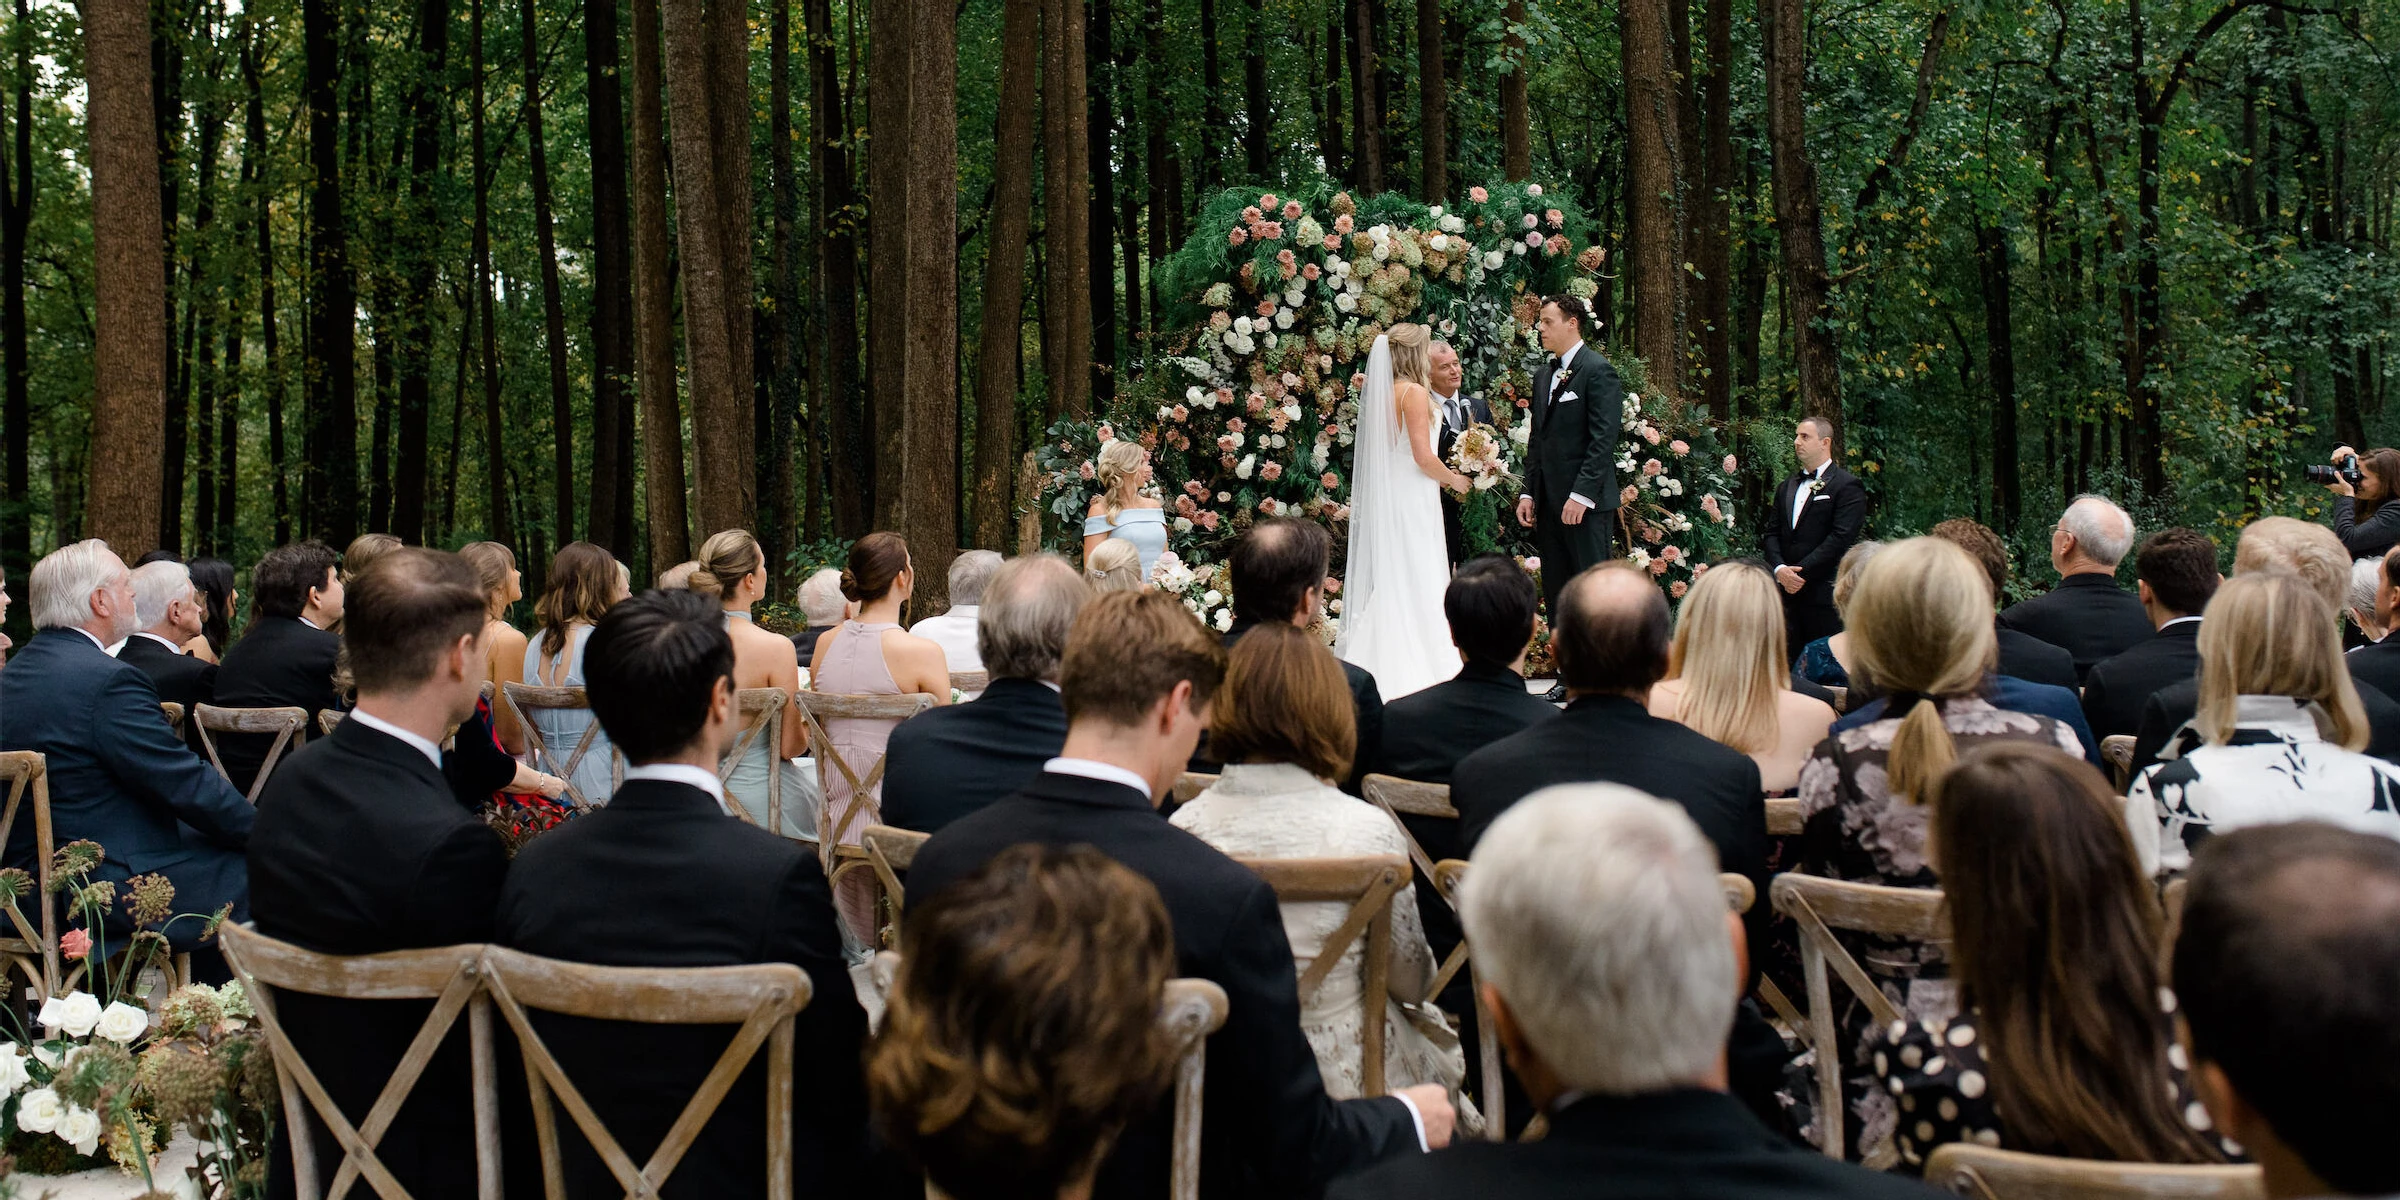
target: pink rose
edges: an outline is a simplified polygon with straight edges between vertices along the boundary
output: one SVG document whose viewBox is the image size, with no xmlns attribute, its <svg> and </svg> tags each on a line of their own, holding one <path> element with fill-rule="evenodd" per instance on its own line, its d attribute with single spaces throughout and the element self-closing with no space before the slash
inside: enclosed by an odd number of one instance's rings
<svg viewBox="0 0 2400 1200">
<path fill-rule="evenodd" d="M 1079 466 L 1079 475 L 1084 480 L 1089 481 L 1095 479 L 1095 471 L 1092 462 L 1086 461 Z"/>
<path fill-rule="evenodd" d="M 1689 585 L 1683 581 L 1674 581 L 1669 588 L 1669 593 L 1672 598 L 1679 599 L 1684 597 L 1689 589 Z"/>
<path fill-rule="evenodd" d="M 1268 221 L 1261 224 L 1259 236 L 1263 240 L 1276 240 L 1283 237 L 1284 231 L 1282 224 L 1277 221 Z"/>
<path fill-rule="evenodd" d="M 1640 426 L 1640 435 L 1650 445 L 1655 446 L 1659 444 L 1662 439 L 1656 428 L 1646 425 Z"/>
<path fill-rule="evenodd" d="M 1303 215 L 1303 207 L 1296 201 L 1287 201 L 1282 208 L 1283 217 L 1287 220 L 1297 220 Z"/>
<path fill-rule="evenodd" d="M 1529 249 L 1542 247 L 1543 242 L 1542 235 L 1538 232 L 1530 232 L 1525 235 L 1524 243 Z M 1528 220 L 1533 220 L 1529 215 Z M 1237 236 L 1240 231 L 1236 230 Z"/>
<path fill-rule="evenodd" d="M 1240 433 L 1245 431 L 1246 425 L 1240 417 L 1235 417 L 1227 420 L 1226 427 L 1231 433 Z M 1263 408 L 1263 398 L 1253 393 L 1251 403 L 1254 411 Z"/>
<path fill-rule="evenodd" d="M 1320 278 L 1322 270 L 1315 262 L 1302 265 L 1301 273 L 1304 278 L 1312 282 Z"/>
<path fill-rule="evenodd" d="M 1691 448 L 1687 441 L 1680 439 L 1674 439 L 1669 444 L 1670 451 L 1680 457 L 1688 454 Z"/>
<path fill-rule="evenodd" d="M 1534 229 L 1538 226 L 1539 220 L 1537 216 L 1528 212 L 1522 219 L 1522 224 L 1523 228 L 1530 230 Z"/>
<path fill-rule="evenodd" d="M 1228 237 L 1229 245 L 1237 247 L 1245 243 L 1248 239 L 1248 234 L 1242 229 L 1238 227 L 1229 230 Z"/>
<path fill-rule="evenodd" d="M 1329 234 L 1324 239 L 1324 249 L 1330 252 L 1339 250 L 1344 239 L 1339 235 Z"/>
<path fill-rule="evenodd" d="M 1337 234 L 1347 235 L 1355 231 L 1355 223 L 1351 215 L 1346 213 L 1337 216 L 1334 223 L 1334 229 Z"/>
<path fill-rule="evenodd" d="M 1255 225 L 1261 221 L 1263 217 L 1262 207 L 1258 206 L 1249 206 L 1242 211 L 1241 218 L 1246 224 Z"/>
<path fill-rule="evenodd" d="M 1566 253 L 1570 247 L 1569 241 L 1562 235 L 1553 234 L 1544 245 L 1545 254 L 1556 256 Z"/>
<path fill-rule="evenodd" d="M 1703 512 L 1711 518 L 1721 520 L 1721 511 L 1715 496 L 1711 494 L 1703 497 L 1700 506 Z"/>
<path fill-rule="evenodd" d="M 1710 564 L 1704 563 L 1700 563 L 1693 566 L 1692 573 L 1695 580 L 1706 573 L 1711 569 Z"/>
<path fill-rule="evenodd" d="M 1217 444 L 1220 450 L 1229 454 L 1238 448 L 1239 443 L 1230 433 L 1217 439 Z"/>
<path fill-rule="evenodd" d="M 1265 317 L 1272 317 L 1278 305 L 1272 300 L 1261 300 L 1256 307 L 1257 316 Z"/>
<path fill-rule="evenodd" d="M 1734 473 L 1738 468 L 1738 463 L 1736 457 L 1732 455 L 1728 455 L 1723 459 L 1722 466 L 1723 471 L 1727 473 Z"/>
<path fill-rule="evenodd" d="M 1667 570 L 1668 564 L 1664 559 L 1653 559 L 1650 563 L 1648 569 L 1653 576 L 1663 576 Z"/>
<path fill-rule="evenodd" d="M 1189 413 L 1186 405 L 1178 404 L 1171 409 L 1171 419 L 1179 423 L 1188 420 Z"/>
<path fill-rule="evenodd" d="M 1350 387 L 1352 391 L 1362 390 L 1365 382 L 1365 375 L 1362 373 L 1354 373 L 1350 381 Z"/>
<path fill-rule="evenodd" d="M 1168 431 L 1167 442 L 1170 448 L 1179 451 L 1187 450 L 1190 445 L 1189 438 L 1179 431 Z"/>
<path fill-rule="evenodd" d="M 1295 263 L 1296 259 L 1294 252 L 1288 248 L 1277 253 L 1277 260 L 1280 264 L 1291 265 Z"/>
<path fill-rule="evenodd" d="M 1540 571 L 1542 560 L 1537 556 L 1529 556 L 1522 561 L 1522 566 L 1530 573 Z"/>
<path fill-rule="evenodd" d="M 1678 547 L 1671 544 L 1662 548 L 1658 557 L 1669 563 L 1681 561 L 1683 557 L 1683 551 Z"/>
<path fill-rule="evenodd" d="M 1563 215 L 1560 210 L 1554 208 L 1546 211 L 1545 220 L 1553 230 L 1563 229 Z"/>
<path fill-rule="evenodd" d="M 1276 208 L 1279 202 L 1278 197 L 1271 193 L 1262 195 L 1257 207 L 1261 210 L 1267 210 Z"/>
<path fill-rule="evenodd" d="M 1320 485 L 1327 490 L 1334 490 L 1338 489 L 1340 481 L 1337 475 L 1329 471 L 1320 476 Z"/>
<path fill-rule="evenodd" d="M 1184 490 L 1188 495 L 1194 498 L 1205 498 L 1208 489 L 1206 485 L 1196 480 L 1186 482 Z"/>
<path fill-rule="evenodd" d="M 1654 477 L 1662 473 L 1664 468 L 1660 461 L 1654 458 L 1644 461 L 1641 469 L 1644 477 Z"/>
<path fill-rule="evenodd" d="M 1637 485 L 1626 485 L 1621 492 L 1621 504 L 1629 505 L 1634 503 L 1638 499 L 1639 489 Z"/>
<path fill-rule="evenodd" d="M 1231 389 L 1227 387 L 1220 387 L 1215 393 L 1218 404 L 1232 403 L 1234 397 Z"/>
<path fill-rule="evenodd" d="M 1219 515 L 1214 511 L 1203 511 L 1197 520 L 1203 529 L 1213 531 L 1219 526 Z"/>
<path fill-rule="evenodd" d="M 1262 465 L 1259 469 L 1259 476 L 1262 481 L 1273 482 L 1281 478 L 1283 467 L 1278 463 L 1270 461 Z"/>
<path fill-rule="evenodd" d="M 1487 189 L 1480 186 L 1470 188 L 1470 202 L 1480 204 L 1488 202 L 1489 194 Z"/>
<path fill-rule="evenodd" d="M 1324 583 L 1324 590 L 1327 595 L 1338 595 L 1343 587 L 1342 580 L 1337 577 L 1328 576 Z"/>
<path fill-rule="evenodd" d="M 92 939 L 89 933 L 82 929 L 72 929 L 60 936 L 60 950 L 63 957 L 72 960 L 83 960 L 88 954 L 92 945 Z"/>
<path fill-rule="evenodd" d="M 1106 422 L 1096 424 L 1095 430 L 1097 438 L 1102 444 L 1115 440 L 1115 435 L 1112 426 Z"/>
<path fill-rule="evenodd" d="M 1178 497 L 1175 506 L 1177 512 L 1188 519 L 1197 513 L 1197 504 L 1191 496 L 1187 495 Z"/>
<path fill-rule="evenodd" d="M 1295 389 L 1301 386 L 1303 381 L 1295 374 L 1287 371 L 1281 374 L 1279 378 L 1281 385 L 1288 389 Z"/>
</svg>

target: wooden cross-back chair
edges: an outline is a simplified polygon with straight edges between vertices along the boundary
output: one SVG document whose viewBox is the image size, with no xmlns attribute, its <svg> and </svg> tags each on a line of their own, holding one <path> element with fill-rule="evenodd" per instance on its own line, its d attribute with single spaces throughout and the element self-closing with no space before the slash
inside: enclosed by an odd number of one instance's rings
<svg viewBox="0 0 2400 1200">
<path fill-rule="evenodd" d="M 1268 883 L 1281 903 L 1344 902 L 1351 907 L 1298 980 L 1297 992 L 1304 1007 L 1326 983 L 1350 947 L 1363 936 L 1364 978 L 1360 993 L 1362 1011 L 1362 1095 L 1375 1096 L 1385 1093 L 1385 1001 L 1388 994 L 1391 951 L 1391 913 L 1393 897 L 1411 884 L 1411 865 L 1405 856 L 1370 856 L 1351 858 L 1284 859 L 1238 859 Z"/>
<path fill-rule="evenodd" d="M 953 671 L 949 673 L 949 686 L 954 690 L 972 696 L 988 689 L 990 680 L 988 670 L 972 670 L 970 671 Z"/>
<path fill-rule="evenodd" d="M 739 689 L 735 695 L 741 727 L 727 753 L 721 758 L 718 773 L 721 783 L 729 779 L 755 745 L 764 739 L 769 747 L 769 768 L 766 786 L 767 827 L 780 835 L 783 831 L 783 774 L 781 763 L 786 714 L 790 704 L 791 692 L 779 687 Z M 747 810 L 737 803 L 732 806 L 734 814 L 745 821 L 750 820 Z"/>
<path fill-rule="evenodd" d="M 1832 706 L 1838 714 L 1845 714 L 1849 711 L 1850 697 L 1850 689 L 1845 686 L 1837 686 L 1827 685 L 1825 689 L 1832 696 Z"/>
<path fill-rule="evenodd" d="M 1215 785 L 1220 779 L 1219 774 L 1186 771 L 1179 775 L 1171 790 L 1172 799 L 1179 805 L 1187 803 Z"/>
<path fill-rule="evenodd" d="M 917 852 L 930 840 L 932 835 L 883 825 L 871 825 L 862 834 L 861 844 L 871 868 L 890 903 L 890 920 L 885 934 L 886 946 L 897 947 L 905 903 L 905 896 L 901 873 L 909 869 Z"/>
<path fill-rule="evenodd" d="M 547 1194 L 555 1200 L 567 1195 L 555 1105 L 561 1105 L 628 1197 L 654 1200 L 744 1070 L 764 1051 L 766 1058 L 766 1195 L 772 1200 L 792 1197 L 793 1061 L 794 1017 L 811 1000 L 811 980 L 795 965 L 784 963 L 670 969 L 601 966 L 564 962 L 492 946 L 484 948 L 485 987 L 518 1041 L 524 1059 Z M 647 1161 L 637 1166 L 594 1111 L 533 1026 L 528 1009 L 583 1018 L 655 1024 L 739 1026 L 732 1039 Z"/>
<path fill-rule="evenodd" d="M 1451 803 L 1449 785 L 1415 781 L 1378 773 L 1370 773 L 1363 777 L 1362 790 L 1365 798 L 1385 811 L 1399 828 L 1407 842 L 1409 856 L 1417 872 L 1429 879 L 1434 875 L 1435 864 L 1401 818 L 1402 814 L 1456 821 L 1460 816 Z"/>
<path fill-rule="evenodd" d="M 11 936 L 0 936 L 0 975 L 10 971 L 23 975 L 38 1001 L 57 994 L 60 977 L 60 958 L 56 908 L 50 893 L 51 866 L 55 851 L 45 757 L 34 751 L 0 752 L 0 786 L 5 788 L 5 808 L 0 810 L 0 846 L 6 846 L 17 822 L 29 806 L 34 830 L 35 863 L 32 896 L 23 898 L 7 917 Z M 21 910 L 28 899 L 38 908 L 30 921 Z"/>
<path fill-rule="evenodd" d="M 879 755 L 861 773 L 835 747 L 823 723 L 838 719 L 903 721 L 936 705 L 934 697 L 921 693 L 886 695 L 825 693 L 802 690 L 794 698 L 805 726 L 809 754 L 816 763 L 820 799 L 818 820 L 819 854 L 830 884 L 855 871 L 872 869 L 860 844 L 842 845 L 843 836 L 858 822 L 883 779 L 889 755 Z M 850 791 L 839 812 L 835 813 L 832 782 L 838 776 Z"/>
<path fill-rule="evenodd" d="M 273 739 L 246 796 L 253 805 L 286 748 L 295 748 L 306 740 L 307 711 L 299 707 L 231 708 L 202 703 L 194 706 L 190 716 L 197 729 L 203 749 L 212 766 L 230 783 L 230 775 L 223 763 L 214 735 L 220 733 L 271 735 Z"/>
<path fill-rule="evenodd" d="M 186 706 L 178 702 L 161 701 L 159 706 L 172 732 L 180 741 L 184 736 L 184 727 L 187 715 Z"/>
<path fill-rule="evenodd" d="M 2097 1161 L 2045 1156 L 1966 1143 L 1949 1143 L 1936 1148 L 1928 1159 L 1924 1180 L 1953 1194 L 1978 1200 L 2262 1200 L 2264 1192 L 2262 1169 L 2255 1165 L 2169 1165 Z"/>
<path fill-rule="evenodd" d="M 1796 1030 L 1815 1051 L 1822 1152 L 1839 1159 L 1844 1153 L 1841 1062 L 1828 967 L 1866 1007 L 1875 1026 L 1889 1026 L 1906 1016 L 1885 996 L 1878 985 L 1835 936 L 1835 929 L 1930 942 L 1947 940 L 1949 933 L 1940 890 L 1886 887 L 1789 873 L 1777 876 L 1770 887 L 1773 906 L 1797 922 L 1809 1010 Z"/>
<path fill-rule="evenodd" d="M 1770 836 L 1798 836 L 1802 831 L 1804 822 L 1801 815 L 1799 799 L 1793 798 L 1769 798 L 1764 801 L 1767 831 Z"/>
<path fill-rule="evenodd" d="M 2101 738 L 2100 754 L 2103 761 L 2108 767 L 2115 787 L 2120 794 L 2128 790 L 2131 782 L 2133 759 L 2137 739 L 2134 735 L 2117 734 Z"/>
<path fill-rule="evenodd" d="M 361 1178 L 383 1200 L 407 1200 L 411 1196 L 376 1156 L 376 1148 L 463 1011 L 468 1016 L 479 1200 L 499 1200 L 502 1194 L 499 1127 L 489 1001 L 483 990 L 482 946 L 473 944 L 347 957 L 317 954 L 228 922 L 220 931 L 222 953 L 252 1002 L 277 1067 L 286 1136 L 299 1200 L 348 1195 Z M 361 1123 L 352 1124 L 291 1041 L 278 1016 L 278 990 L 353 1000 L 431 1000 L 434 1005 Z M 329 1191 L 320 1187 L 321 1171 L 307 1117 L 313 1110 L 344 1152 Z"/>
<path fill-rule="evenodd" d="M 317 724 L 320 736 L 330 736 L 346 718 L 347 712 L 332 709 L 320 710 L 317 719 Z"/>
<path fill-rule="evenodd" d="M 526 737 L 531 766 L 564 781 L 568 800 L 580 811 L 594 806 L 594 798 L 585 795 L 574 781 L 577 768 L 603 735 L 595 715 L 564 759 L 529 715 L 536 710 L 589 710 L 588 697 L 582 687 L 548 687 L 509 681 L 502 685 L 503 698 Z M 611 792 L 623 782 L 623 761 L 611 745 L 609 749 Z"/>
</svg>

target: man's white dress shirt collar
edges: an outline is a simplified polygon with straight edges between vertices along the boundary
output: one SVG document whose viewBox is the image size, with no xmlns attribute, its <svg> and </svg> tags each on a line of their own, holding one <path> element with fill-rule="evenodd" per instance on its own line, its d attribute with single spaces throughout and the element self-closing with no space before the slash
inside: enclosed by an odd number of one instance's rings
<svg viewBox="0 0 2400 1200">
<path fill-rule="evenodd" d="M 1152 796 L 1151 784 L 1137 773 L 1118 765 L 1081 758 L 1058 757 L 1047 761 L 1042 769 L 1047 773 L 1056 773 L 1120 784 L 1136 790 L 1146 796 Z"/>
<path fill-rule="evenodd" d="M 294 618 L 312 629 L 323 629 L 323 627 L 304 615 L 299 615 Z"/>
<path fill-rule="evenodd" d="M 436 742 L 362 710 L 353 710 L 345 720 L 354 721 L 399 740 L 416 749 L 428 759 L 438 770 L 441 766 L 441 750 Z"/>
<path fill-rule="evenodd" d="M 105 653 L 111 653 L 109 646 L 95 635 L 80 626 L 67 626 L 67 628 L 85 637 Z"/>
<path fill-rule="evenodd" d="M 133 636 L 147 638 L 167 647 L 171 651 L 179 655 L 183 653 L 182 647 L 175 642 L 145 630 L 136 632 Z"/>
<path fill-rule="evenodd" d="M 728 816 L 732 815 L 721 780 L 715 771 L 685 763 L 654 763 L 627 766 L 623 773 L 623 782 L 630 783 L 639 780 L 651 780 L 684 784 L 704 791 L 711 795 Z"/>
</svg>

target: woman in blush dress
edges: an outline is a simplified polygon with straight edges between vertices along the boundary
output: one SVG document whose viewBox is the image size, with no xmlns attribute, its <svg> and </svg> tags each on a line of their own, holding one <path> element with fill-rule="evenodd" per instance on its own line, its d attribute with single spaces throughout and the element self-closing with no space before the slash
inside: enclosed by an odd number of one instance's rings
<svg viewBox="0 0 2400 1200">
<path fill-rule="evenodd" d="M 524 650 L 521 675 L 524 682 L 544 687 L 584 687 L 583 658 L 585 644 L 597 622 L 615 602 L 615 564 L 606 551 L 589 542 L 576 542 L 560 549 L 553 560 L 535 609 L 540 630 Z M 589 741 L 570 778 L 588 804 L 605 804 L 614 790 L 613 747 L 588 709 L 538 709 L 527 715 L 562 769 L 589 735 Z"/>
<path fill-rule="evenodd" d="M 1831 727 L 1836 715 L 1826 703 L 1790 690 L 1781 595 L 1771 576 L 1755 567 L 1738 562 L 1719 565 L 1703 574 L 1682 603 L 1675 630 L 1667 678 L 1651 688 L 1648 704 L 1651 715 L 1682 723 L 1709 738 L 1752 757 L 1760 767 L 1762 787 L 1771 794 L 1787 793 L 1797 785 L 1801 767 Z"/>
<path fill-rule="evenodd" d="M 1116 439 L 1103 445 L 1096 457 L 1096 475 L 1105 491 L 1091 502 L 1084 527 L 1083 548 L 1088 568 L 1092 555 L 1111 537 L 1130 541 L 1138 551 L 1140 578 L 1146 581 L 1168 541 L 1165 511 L 1160 501 L 1144 494 L 1141 489 L 1150 483 L 1153 474 L 1148 451 L 1136 442 Z"/>
<path fill-rule="evenodd" d="M 722 603 L 735 653 L 736 689 L 781 688 L 795 698 L 801 685 L 796 647 L 789 638 L 757 627 L 750 610 L 763 596 L 769 579 L 765 554 L 750 532 L 736 529 L 713 534 L 700 548 L 697 565 L 686 582 L 688 589 Z M 790 760 L 806 749 L 806 730 L 795 699 L 786 706 L 781 744 L 772 746 L 763 734 L 752 740 L 723 783 L 727 793 L 758 824 L 765 827 L 769 817 L 768 792 L 771 773 L 781 772 L 781 835 L 814 840 L 817 793 L 806 772 Z"/>
<path fill-rule="evenodd" d="M 843 594 L 856 605 L 856 615 L 820 637 L 813 657 L 811 690 L 827 694 L 882 695 L 928 694 L 937 705 L 948 703 L 950 692 L 946 655 L 937 643 L 905 632 L 902 616 L 913 591 L 915 574 L 907 543 L 896 533 L 878 531 L 860 539 L 852 546 L 842 578 Z M 826 821 L 820 823 L 820 837 L 830 844 L 858 845 L 866 828 L 880 822 L 879 785 L 860 798 L 852 813 L 853 791 L 838 769 L 820 769 Z M 831 746 L 819 749 L 836 755 L 862 778 L 883 754 L 896 720 L 834 719 L 823 723 Z M 863 945 L 872 945 L 874 922 L 873 887 L 863 874 L 854 872 L 842 880 L 835 897 L 849 931 Z"/>
</svg>

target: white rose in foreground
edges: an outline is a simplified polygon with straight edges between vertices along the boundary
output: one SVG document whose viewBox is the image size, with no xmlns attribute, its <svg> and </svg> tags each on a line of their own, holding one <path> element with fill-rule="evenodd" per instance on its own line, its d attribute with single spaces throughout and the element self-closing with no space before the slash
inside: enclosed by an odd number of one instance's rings
<svg viewBox="0 0 2400 1200">
<path fill-rule="evenodd" d="M 110 1003 L 97 1021 L 94 1031 L 101 1037 L 124 1046 L 146 1033 L 149 1025 L 147 1012 L 141 1008 L 117 1001 Z"/>
<path fill-rule="evenodd" d="M 0 1044 L 0 1096 L 13 1094 L 27 1083 L 30 1078 L 21 1047 L 14 1043 Z"/>
<path fill-rule="evenodd" d="M 81 1038 L 88 1036 L 101 1017 L 102 1007 L 97 998 L 86 992 L 76 991 L 63 998 L 54 997 L 46 1001 L 37 1017 L 38 1022 L 47 1027 L 63 1030 L 72 1037 Z"/>
<path fill-rule="evenodd" d="M 1437 232 L 1430 237 L 1427 242 L 1428 248 L 1438 252 L 1446 249 L 1448 240 L 1446 235 Z"/>
<path fill-rule="evenodd" d="M 28 1091 L 20 1098 L 16 1121 L 21 1130 L 34 1133 L 48 1133 L 53 1131 L 66 1112 L 66 1108 L 52 1089 L 45 1087 Z"/>
<path fill-rule="evenodd" d="M 1229 607 L 1218 611 L 1214 624 L 1219 633 L 1229 632 L 1233 621 L 1233 615 Z"/>
<path fill-rule="evenodd" d="M 1442 218 L 1445 210 L 1441 205 L 1434 205 L 1429 207 L 1427 214 L 1429 218 L 1438 220 Z"/>
<path fill-rule="evenodd" d="M 90 1155 L 95 1153 L 102 1135 L 102 1125 L 99 1117 L 95 1112 L 79 1107 L 72 1107 L 57 1122 L 55 1129 L 56 1136 L 73 1145 L 79 1154 Z"/>
</svg>

